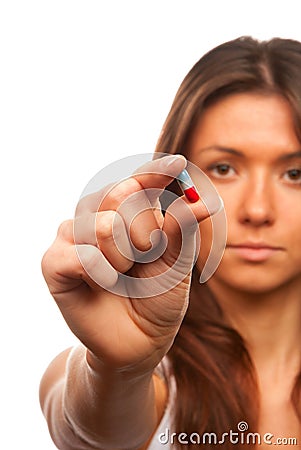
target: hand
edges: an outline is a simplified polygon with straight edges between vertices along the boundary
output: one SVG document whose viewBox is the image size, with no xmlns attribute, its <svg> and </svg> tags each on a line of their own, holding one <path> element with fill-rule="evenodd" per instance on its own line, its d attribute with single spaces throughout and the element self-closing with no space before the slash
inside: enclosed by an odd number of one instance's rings
<svg viewBox="0 0 301 450">
<path fill-rule="evenodd" d="M 210 215 L 201 200 L 191 204 L 183 197 L 176 199 L 163 215 L 159 207 L 159 196 L 165 188 L 187 165 L 184 157 L 167 156 L 148 163 L 139 169 L 129 178 L 82 200 L 78 206 L 76 220 L 64 222 L 60 227 L 55 241 L 43 257 L 42 270 L 49 288 L 71 330 L 87 346 L 90 364 L 105 364 L 118 370 L 132 370 L 145 372 L 154 368 L 170 348 L 183 318 L 188 305 L 191 271 L 195 255 L 195 245 L 198 223 Z M 152 256 L 149 262 L 137 262 L 134 257 L 137 251 Z M 73 237 L 75 228 L 76 242 Z"/>
</svg>

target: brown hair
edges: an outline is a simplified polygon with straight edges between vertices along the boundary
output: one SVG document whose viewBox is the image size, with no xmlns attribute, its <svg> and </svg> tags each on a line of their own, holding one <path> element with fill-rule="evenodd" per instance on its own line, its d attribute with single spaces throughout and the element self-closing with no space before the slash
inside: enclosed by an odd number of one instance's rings
<svg viewBox="0 0 301 450">
<path fill-rule="evenodd" d="M 188 310 L 173 346 L 169 352 L 169 359 L 177 387 L 176 407 L 174 413 L 174 428 L 177 433 L 185 432 L 189 435 L 194 432 L 201 434 L 213 432 L 217 434 L 218 439 L 228 431 L 238 432 L 237 426 L 239 422 L 246 421 L 249 426 L 249 431 L 256 432 L 259 402 L 255 372 L 245 344 L 241 336 L 226 323 L 223 312 L 206 285 L 199 285 L 196 267 L 192 275 L 190 303 Z M 156 148 L 156 152 L 185 154 L 185 145 L 195 124 L 208 105 L 228 95 L 241 92 L 259 92 L 263 94 L 278 93 L 289 101 L 294 117 L 296 133 L 301 142 L 301 43 L 293 40 L 277 38 L 260 42 L 250 37 L 242 37 L 218 46 L 203 56 L 194 66 L 182 82 L 166 120 Z M 291 397 L 298 416 L 301 421 L 300 389 L 301 373 L 296 381 Z M 225 447 L 239 449 L 243 444 L 232 444 L 226 440 Z M 194 443 L 181 445 L 176 440 L 178 448 L 194 448 Z M 202 448 L 215 448 L 208 438 Z"/>
</svg>

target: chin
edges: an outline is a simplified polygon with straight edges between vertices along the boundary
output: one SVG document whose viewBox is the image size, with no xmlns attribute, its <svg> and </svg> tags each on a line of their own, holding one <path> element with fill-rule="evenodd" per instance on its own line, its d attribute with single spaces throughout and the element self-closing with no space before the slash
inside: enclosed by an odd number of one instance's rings
<svg viewBox="0 0 301 450">
<path fill-rule="evenodd" d="M 238 291 L 243 292 L 247 294 L 256 294 L 258 295 L 267 294 L 280 288 L 281 284 L 279 284 L 279 280 L 270 280 L 257 278 L 255 279 L 250 279 L 250 276 L 245 279 L 237 280 L 227 280 L 226 284 L 231 288 Z"/>
<path fill-rule="evenodd" d="M 249 294 L 266 294 L 280 290 L 284 287 L 288 287 L 292 283 L 293 285 L 296 281 L 296 277 L 291 274 L 286 273 L 282 270 L 268 270 L 264 268 L 257 267 L 249 268 L 243 268 L 232 270 L 231 271 L 228 266 L 227 271 L 222 270 L 219 268 L 212 278 L 212 284 L 218 284 L 225 287 L 226 289 L 235 290 Z M 298 276 L 300 283 L 300 275 L 299 278 Z"/>
</svg>

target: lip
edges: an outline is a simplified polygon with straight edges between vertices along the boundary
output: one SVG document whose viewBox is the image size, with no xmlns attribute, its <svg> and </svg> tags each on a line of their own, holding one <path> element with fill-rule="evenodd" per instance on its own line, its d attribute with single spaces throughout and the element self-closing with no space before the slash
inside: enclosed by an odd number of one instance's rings
<svg viewBox="0 0 301 450">
<path fill-rule="evenodd" d="M 227 248 L 232 251 L 239 257 L 245 260 L 256 262 L 262 262 L 267 260 L 274 256 L 279 252 L 284 250 L 282 247 L 274 246 L 268 244 L 264 242 L 243 242 L 245 243 L 227 245 Z"/>
</svg>

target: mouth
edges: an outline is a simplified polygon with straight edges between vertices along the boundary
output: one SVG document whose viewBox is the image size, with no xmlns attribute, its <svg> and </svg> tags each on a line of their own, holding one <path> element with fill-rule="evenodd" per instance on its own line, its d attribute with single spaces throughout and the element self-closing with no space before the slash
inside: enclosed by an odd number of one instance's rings
<svg viewBox="0 0 301 450">
<path fill-rule="evenodd" d="M 237 256 L 245 260 L 255 262 L 263 262 L 271 258 L 276 255 L 285 249 L 283 247 L 273 246 L 263 242 L 245 242 L 238 244 L 230 244 L 226 247 Z"/>
</svg>

